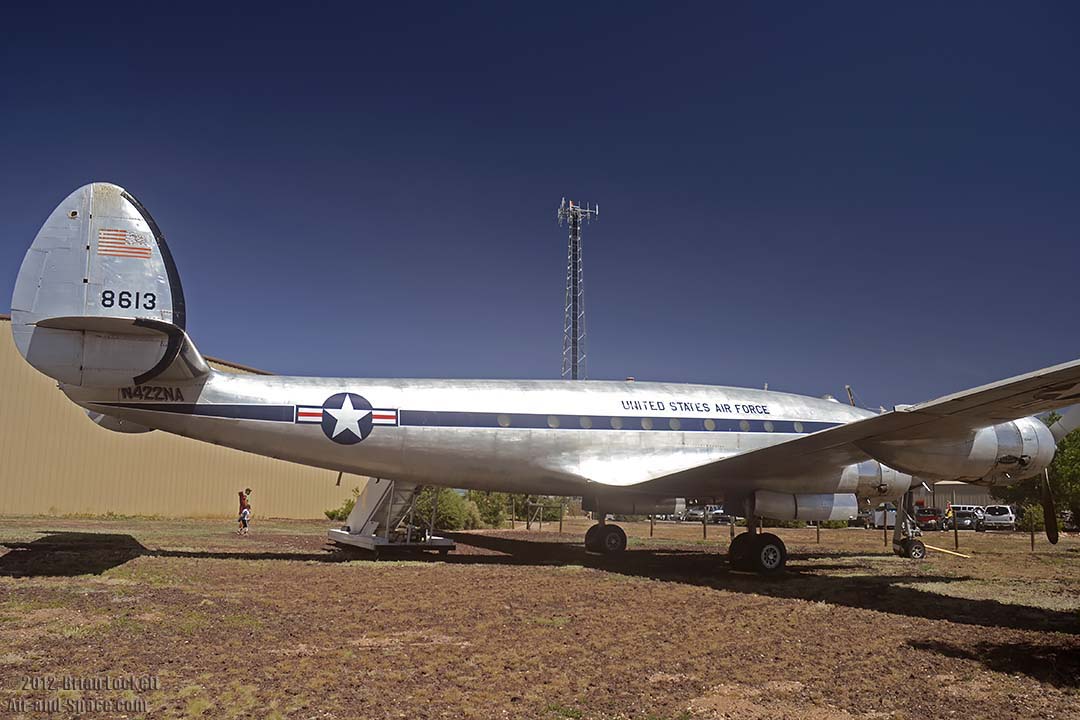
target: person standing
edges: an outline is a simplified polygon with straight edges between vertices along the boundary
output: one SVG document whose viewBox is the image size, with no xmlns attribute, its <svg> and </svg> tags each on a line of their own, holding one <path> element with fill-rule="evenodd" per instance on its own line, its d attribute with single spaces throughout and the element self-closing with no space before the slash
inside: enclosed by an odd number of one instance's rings
<svg viewBox="0 0 1080 720">
<path fill-rule="evenodd" d="M 237 535 L 247 535 L 251 513 L 251 509 L 249 497 L 251 492 L 251 488 L 247 488 L 239 493 L 239 511 Z"/>
</svg>

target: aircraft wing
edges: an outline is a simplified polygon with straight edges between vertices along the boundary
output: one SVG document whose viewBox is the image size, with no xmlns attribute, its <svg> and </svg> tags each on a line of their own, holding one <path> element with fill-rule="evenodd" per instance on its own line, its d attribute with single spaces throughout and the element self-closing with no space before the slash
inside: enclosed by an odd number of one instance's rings
<svg viewBox="0 0 1080 720">
<path fill-rule="evenodd" d="M 985 427 L 1080 403 L 1080 359 L 946 396 L 803 436 L 768 447 L 749 451 L 656 478 L 636 486 L 636 490 L 647 490 L 651 493 L 687 496 L 712 494 L 719 488 L 752 488 L 756 481 L 770 477 L 789 476 L 832 467 L 839 468 L 871 457 L 858 446 L 868 442 L 898 441 L 954 436 Z"/>
</svg>

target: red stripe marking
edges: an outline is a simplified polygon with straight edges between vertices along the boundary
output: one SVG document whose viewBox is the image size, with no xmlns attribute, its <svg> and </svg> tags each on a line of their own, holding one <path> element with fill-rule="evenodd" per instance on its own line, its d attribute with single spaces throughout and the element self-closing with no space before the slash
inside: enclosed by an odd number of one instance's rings
<svg viewBox="0 0 1080 720">
<path fill-rule="evenodd" d="M 396 419 L 396 414 L 373 413 L 373 419 L 390 420 Z"/>
</svg>

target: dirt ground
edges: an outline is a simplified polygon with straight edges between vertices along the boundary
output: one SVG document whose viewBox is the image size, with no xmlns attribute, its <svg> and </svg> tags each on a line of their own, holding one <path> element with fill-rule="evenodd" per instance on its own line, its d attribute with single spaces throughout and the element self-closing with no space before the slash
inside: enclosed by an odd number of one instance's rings
<svg viewBox="0 0 1080 720">
<path fill-rule="evenodd" d="M 374 562 L 327 546 L 323 522 L 257 521 L 249 538 L 237 538 L 230 522 L 30 518 L 0 520 L 0 717 L 70 717 L 89 707 L 88 717 L 330 718 L 812 718 L 1080 718 L 1080 538 L 1066 537 L 1053 549 L 1041 537 L 1033 554 L 1026 534 L 960 534 L 962 558 L 933 551 L 923 563 L 888 556 L 879 530 L 825 530 L 818 545 L 813 530 L 781 530 L 791 555 L 787 574 L 771 579 L 730 571 L 724 562 L 729 529 L 711 525 L 705 542 L 699 525 L 657 524 L 654 539 L 647 524 L 623 524 L 631 538 L 626 556 L 614 561 L 584 553 L 580 540 L 588 521 L 568 521 L 566 526 L 455 534 L 459 549 L 444 561 L 432 555 Z M 934 534 L 927 542 L 952 549 L 952 534 Z"/>
</svg>

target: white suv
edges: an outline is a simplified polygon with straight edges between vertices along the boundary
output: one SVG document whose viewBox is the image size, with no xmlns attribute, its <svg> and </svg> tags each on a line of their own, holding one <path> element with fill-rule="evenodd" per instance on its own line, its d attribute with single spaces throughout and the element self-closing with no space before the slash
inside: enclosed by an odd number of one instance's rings
<svg viewBox="0 0 1080 720">
<path fill-rule="evenodd" d="M 1003 505 L 989 505 L 985 507 L 983 520 L 986 530 L 1003 529 L 1012 531 L 1016 530 L 1017 520 L 1015 514 L 1009 506 Z"/>
</svg>

